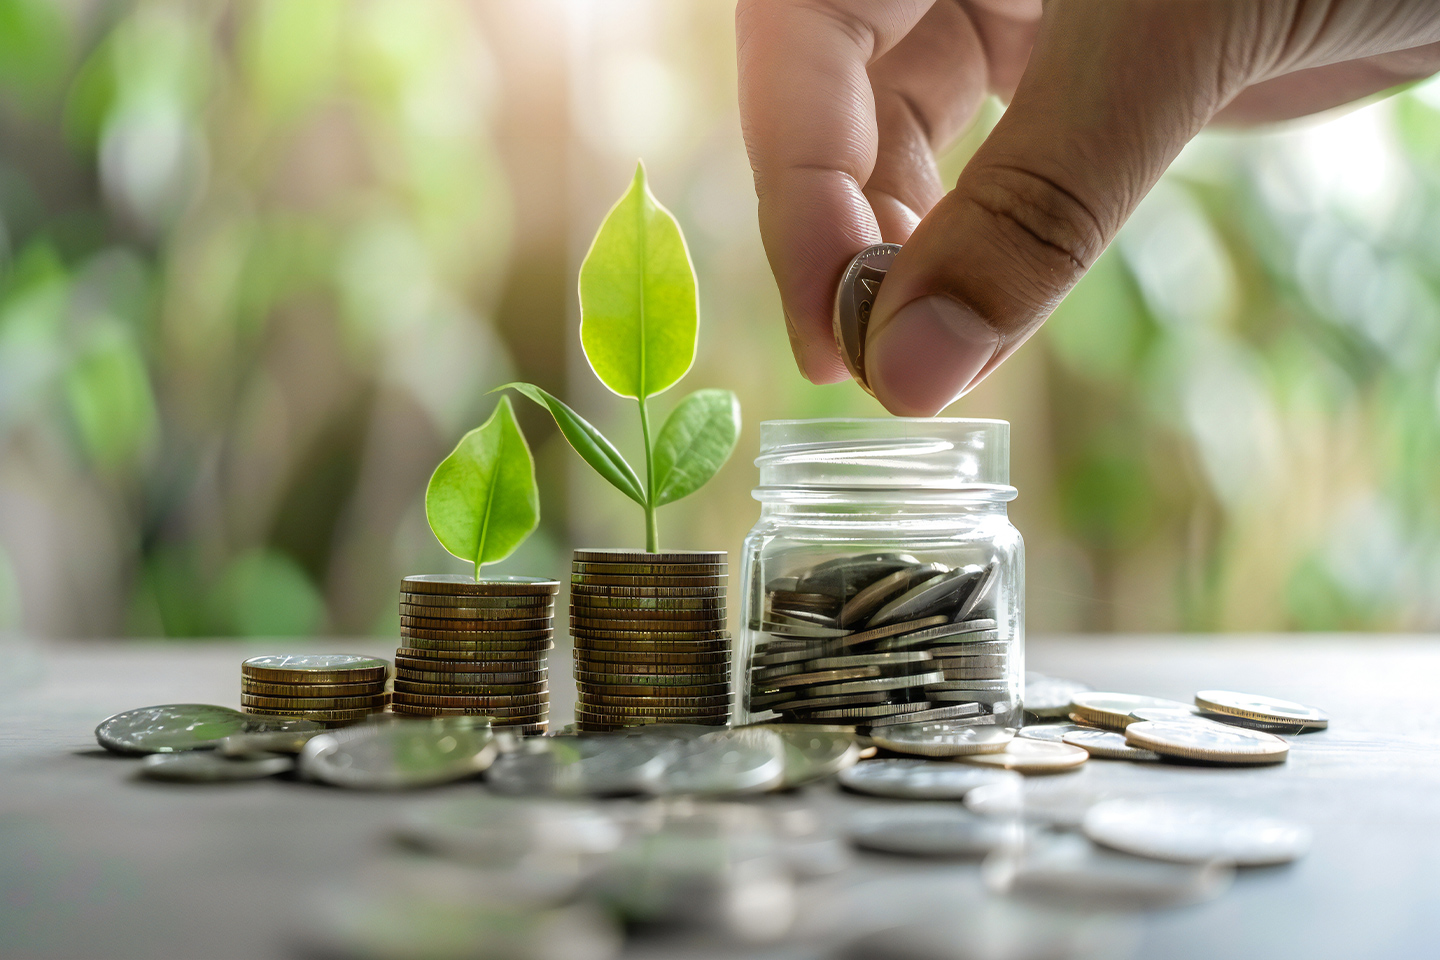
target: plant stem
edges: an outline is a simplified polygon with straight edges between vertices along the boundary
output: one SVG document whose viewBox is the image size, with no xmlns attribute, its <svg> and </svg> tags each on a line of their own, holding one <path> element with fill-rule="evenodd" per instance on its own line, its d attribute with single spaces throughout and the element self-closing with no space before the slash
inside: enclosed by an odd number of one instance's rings
<svg viewBox="0 0 1440 960">
<path fill-rule="evenodd" d="M 639 400 L 640 417 L 645 458 L 646 478 L 646 501 L 645 505 L 646 523 L 646 551 L 653 553 L 659 552 L 658 530 L 656 516 L 653 464 L 647 402 L 643 395 Z"/>
</svg>

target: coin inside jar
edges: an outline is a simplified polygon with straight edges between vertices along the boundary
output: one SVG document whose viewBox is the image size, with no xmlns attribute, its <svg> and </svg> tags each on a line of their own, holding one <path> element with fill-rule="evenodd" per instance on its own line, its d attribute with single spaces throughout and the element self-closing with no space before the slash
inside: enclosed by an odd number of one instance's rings
<svg viewBox="0 0 1440 960">
<path fill-rule="evenodd" d="M 865 342 L 872 309 L 882 282 L 900 248 L 898 244 L 875 244 L 863 250 L 852 259 L 843 273 L 835 298 L 833 317 L 833 328 L 837 344 L 849 372 L 859 385 L 873 395 L 865 373 Z"/>
</svg>

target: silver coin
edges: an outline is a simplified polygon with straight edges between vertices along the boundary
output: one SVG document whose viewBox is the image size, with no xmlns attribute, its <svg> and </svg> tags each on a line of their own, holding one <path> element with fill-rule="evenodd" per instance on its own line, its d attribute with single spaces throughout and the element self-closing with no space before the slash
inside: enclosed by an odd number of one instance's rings
<svg viewBox="0 0 1440 960">
<path fill-rule="evenodd" d="M 1152 751 L 1136 747 L 1127 743 L 1124 734 L 1111 730 L 1081 729 L 1065 734 L 1062 739 L 1064 743 L 1080 747 L 1088 752 L 1090 756 L 1105 759 L 1140 761 L 1160 761 L 1160 755 Z"/>
<path fill-rule="evenodd" d="M 316 724 L 316 729 L 307 731 L 278 731 L 234 734 L 219 741 L 216 749 L 223 755 L 229 757 L 241 757 L 264 753 L 273 753 L 293 755 L 299 754 L 307 742 L 324 731 Z"/>
<path fill-rule="evenodd" d="M 831 776 L 853 765 L 858 761 L 861 748 L 855 736 L 848 732 L 802 724 L 774 724 L 763 727 L 779 735 L 785 744 L 784 787 L 791 788 Z"/>
<path fill-rule="evenodd" d="M 803 621 L 786 618 L 781 615 L 775 615 L 770 619 L 750 624 L 752 629 L 781 639 L 798 638 L 821 639 L 836 639 L 847 636 L 851 631 L 835 627 L 828 627 Z"/>
<path fill-rule="evenodd" d="M 1082 825 L 1085 835 L 1095 842 L 1137 856 L 1187 863 L 1219 862 L 1244 866 L 1270 865 L 1291 862 L 1308 852 L 1312 835 L 1309 828 L 1293 822 L 1243 813 L 1232 813 L 1196 803 L 1162 799 L 1117 799 L 1101 803 L 1088 810 Z"/>
<path fill-rule="evenodd" d="M 977 787 L 1020 782 L 1020 775 L 1009 771 L 964 767 L 946 762 L 914 759 L 883 759 L 862 762 L 839 773 L 840 784 L 851 791 L 892 798 L 927 800 L 958 800 Z"/>
<path fill-rule="evenodd" d="M 1138 707 L 1130 711 L 1129 716 L 1132 720 L 1189 720 L 1201 717 L 1201 711 L 1196 707 L 1186 704 L 1181 704 L 1174 707 L 1156 707 L 1152 706 Z"/>
<path fill-rule="evenodd" d="M 1015 734 L 1011 730 L 993 726 L 967 725 L 941 721 L 932 723 L 916 723 L 889 725 L 872 730 L 871 737 L 876 745 L 893 752 L 932 757 L 946 757 L 1002 751 L 1013 739 Z"/>
<path fill-rule="evenodd" d="M 820 593 L 845 601 L 875 581 L 894 572 L 920 565 L 919 561 L 909 554 L 890 552 L 878 552 L 838 558 L 823 562 L 800 574 L 796 579 L 793 590 L 799 593 Z"/>
<path fill-rule="evenodd" d="M 1152 750 L 1168 757 L 1228 764 L 1264 764 L 1284 762 L 1288 755 L 1288 742 L 1268 733 L 1196 719 L 1187 721 L 1135 721 L 1125 728 L 1125 737 L 1132 745 Z"/>
<path fill-rule="evenodd" d="M 870 812 L 855 819 L 847 829 L 847 835 L 856 846 L 873 851 L 924 858 L 958 858 L 979 857 L 1000 849 L 1012 849 L 1023 845 L 1025 834 L 1020 822 L 980 817 L 958 810 L 952 805 L 907 804 Z"/>
<path fill-rule="evenodd" d="M 408 810 L 395 830 L 398 838 L 409 846 L 477 865 L 511 867 L 525 859 L 546 860 L 556 857 L 573 858 L 599 857 L 617 850 L 625 839 L 624 829 L 615 819 L 594 806 L 564 803 L 507 800 L 485 797 L 468 797 Z"/>
<path fill-rule="evenodd" d="M 836 722 L 860 724 L 872 723 L 877 719 L 905 714 L 907 719 L 911 719 L 908 715 L 928 710 L 934 705 L 927 701 L 915 701 L 913 702 L 889 703 L 824 710 L 809 711 L 806 715 L 806 720 L 818 722 Z"/>
<path fill-rule="evenodd" d="M 784 739 L 771 730 L 749 727 L 712 733 L 682 744 L 680 755 L 667 766 L 657 790 L 668 794 L 719 795 L 739 795 L 763 792 L 780 787 L 786 782 L 786 747 Z"/>
<path fill-rule="evenodd" d="M 952 618 L 959 609 L 972 582 L 982 571 L 976 567 L 966 567 L 948 571 L 919 581 L 906 592 L 883 606 L 868 620 L 867 627 L 871 629 L 891 623 L 921 619 L 925 617 L 942 614 Z"/>
<path fill-rule="evenodd" d="M 939 656 L 935 654 L 933 647 L 929 654 L 942 669 L 978 669 L 997 668 L 1002 669 L 1009 665 L 1010 659 L 1007 654 L 987 654 Z"/>
<path fill-rule="evenodd" d="M 931 685 L 944 680 L 943 672 L 934 671 L 902 676 L 864 679 L 806 687 L 806 692 L 818 696 L 838 696 L 856 693 L 909 689 Z"/>
<path fill-rule="evenodd" d="M 320 724 L 305 720 L 250 715 L 227 707 L 203 704 L 169 704 L 141 708 L 114 715 L 101 722 L 95 729 L 95 736 L 101 746 L 114 752 L 126 754 L 170 753 L 215 747 L 221 739 L 231 735 L 250 732 L 317 730 L 323 729 Z"/>
<path fill-rule="evenodd" d="M 313 780 L 355 789 L 396 789 L 426 787 L 476 776 L 487 768 L 498 752 L 488 720 L 482 717 L 448 717 L 408 720 L 346 728 L 315 737 L 306 746 L 299 757 L 302 773 Z"/>
<path fill-rule="evenodd" d="M 1005 680 L 1006 670 L 1004 666 L 980 668 L 958 667 L 946 666 L 942 661 L 941 668 L 946 680 L 947 681 L 986 680 Z"/>
<path fill-rule="evenodd" d="M 818 611 L 772 606 L 769 610 L 767 618 L 770 622 L 783 625 L 792 625 L 811 626 L 834 629 L 839 626 L 837 619 L 833 616 Z"/>
<path fill-rule="evenodd" d="M 930 653 L 922 650 L 855 654 L 822 657 L 808 662 L 811 670 L 839 669 L 857 666 L 872 666 L 887 667 L 929 662 L 933 659 Z"/>
<path fill-rule="evenodd" d="M 985 679 L 943 680 L 926 685 L 927 696 L 931 693 L 950 694 L 967 694 L 972 692 L 995 691 L 1003 691 L 1009 688 L 1008 681 L 1001 679 Z"/>
<path fill-rule="evenodd" d="M 870 316 L 882 282 L 900 248 L 897 244 L 882 243 L 869 246 L 852 258 L 842 275 L 835 297 L 832 319 L 833 333 L 850 375 L 867 391 L 871 393 L 865 370 L 865 350 Z"/>
<path fill-rule="evenodd" d="M 567 737 L 537 738 L 525 742 L 522 749 L 500 756 L 486 773 L 486 784 L 494 791 L 510 794 L 537 794 L 610 796 L 655 792 L 664 771 L 677 754 L 674 738 L 644 734 L 631 737 Z"/>
<path fill-rule="evenodd" d="M 879 640 L 874 646 L 877 651 L 901 650 L 927 646 L 939 640 L 945 640 L 952 644 L 962 642 L 992 642 L 1000 639 L 994 620 L 978 620 L 959 623 L 945 624 Z"/>
<path fill-rule="evenodd" d="M 1078 724 L 1066 722 L 1061 723 L 1027 724 L 1018 731 L 1017 736 L 1024 738 L 1055 742 L 1061 742 L 1067 734 L 1078 731 L 1090 731 L 1096 729 Z"/>
<path fill-rule="evenodd" d="M 784 649 L 768 646 L 761 648 L 753 658 L 752 663 L 758 667 L 765 667 L 786 666 L 796 663 L 802 663 L 814 657 L 816 651 L 811 647 L 807 645 L 792 649 Z"/>
<path fill-rule="evenodd" d="M 748 707 L 753 710 L 772 709 L 791 701 L 798 699 L 800 695 L 799 691 L 784 690 L 764 693 L 751 690 L 748 695 Z"/>
<path fill-rule="evenodd" d="M 1196 865 L 1158 862 L 1115 853 L 1096 847 L 1081 836 L 1059 835 L 1020 849 L 1000 851 L 986 858 L 981 873 L 988 889 L 997 894 L 1039 899 L 1075 906 L 1139 909 L 1151 909 L 1203 902 L 1219 896 L 1233 880 L 1233 868 L 1219 864 Z"/>
<path fill-rule="evenodd" d="M 751 671 L 751 681 L 757 685 L 764 685 L 768 682 L 781 679 L 787 677 L 811 672 L 817 669 L 826 669 L 814 667 L 812 661 L 802 660 L 797 660 L 793 662 L 767 666 L 755 666 Z"/>
<path fill-rule="evenodd" d="M 841 627 L 854 628 L 870 620 L 873 614 L 886 604 L 908 591 L 917 581 L 930 578 L 944 572 L 946 568 L 938 562 L 914 565 L 885 576 L 861 590 L 845 604 L 839 615 L 838 622 Z"/>
<path fill-rule="evenodd" d="M 1220 713 L 1256 722 L 1275 724 L 1295 724 L 1315 729 L 1325 729 L 1328 725 L 1328 718 L 1323 711 L 1295 702 L 1265 696 L 1216 690 L 1206 690 L 1195 694 L 1196 705 L 1208 713 Z"/>
<path fill-rule="evenodd" d="M 223 756 L 210 751 L 188 752 L 165 754 L 159 753 L 145 757 L 140 766 L 141 775 L 150 779 L 174 782 L 228 782 L 268 778 L 292 770 L 295 762 L 289 757 L 273 754 L 254 754 L 241 758 Z"/>
<path fill-rule="evenodd" d="M 989 601 L 999 580 L 999 564 L 993 561 L 984 567 L 980 574 L 955 616 L 956 620 L 967 620 L 984 613 L 994 613 L 990 608 Z"/>
<path fill-rule="evenodd" d="M 991 722 L 982 704 L 974 702 L 952 704 L 940 707 L 930 707 L 910 712 L 872 719 L 869 724 L 872 731 L 898 723 L 925 723 L 937 721 L 984 717 L 984 722 Z"/>
<path fill-rule="evenodd" d="M 1007 640 L 973 642 L 929 648 L 930 655 L 937 660 L 942 659 L 964 658 L 978 656 L 995 656 L 1008 657 L 1012 652 L 1012 645 Z"/>
<path fill-rule="evenodd" d="M 1022 699 L 1023 706 L 1026 712 L 1043 717 L 1068 717 L 1070 704 L 1074 695 L 1091 690 L 1088 685 L 1076 681 L 1051 677 L 1037 673 L 1027 673 Z"/>
<path fill-rule="evenodd" d="M 784 712 L 823 710 L 890 702 L 891 696 L 888 691 L 881 691 L 840 696 L 810 697 L 807 691 L 800 691 L 800 696 L 777 704 L 774 709 Z"/>
</svg>

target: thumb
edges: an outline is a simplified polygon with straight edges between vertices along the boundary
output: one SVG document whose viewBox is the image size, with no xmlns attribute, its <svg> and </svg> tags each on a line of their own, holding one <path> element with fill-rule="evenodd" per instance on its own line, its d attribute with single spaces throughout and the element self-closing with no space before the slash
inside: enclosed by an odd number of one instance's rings
<svg viewBox="0 0 1440 960">
<path fill-rule="evenodd" d="M 1181 148 L 1242 86 L 1234 52 L 1247 29 L 1239 14 L 1256 8 L 1223 0 L 1185 4 L 1080 0 L 1048 2 L 1027 67 L 1010 107 L 961 175 L 956 187 L 924 218 L 896 258 L 879 292 L 865 347 L 865 377 L 878 399 L 894 414 L 932 416 L 969 390 L 1033 333 L 1098 256 Z"/>
</svg>

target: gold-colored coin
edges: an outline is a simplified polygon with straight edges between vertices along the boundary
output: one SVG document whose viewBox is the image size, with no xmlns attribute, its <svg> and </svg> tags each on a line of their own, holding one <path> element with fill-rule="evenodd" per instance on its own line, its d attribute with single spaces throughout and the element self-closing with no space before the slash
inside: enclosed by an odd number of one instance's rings
<svg viewBox="0 0 1440 960">
<path fill-rule="evenodd" d="M 712 577 L 725 576 L 728 572 L 728 565 L 724 563 L 677 564 L 671 563 L 635 563 L 574 561 L 572 565 L 572 574 L 583 575 L 613 575 L 650 577 L 659 576 L 705 576 Z"/>
<path fill-rule="evenodd" d="M 578 640 L 580 638 L 625 641 L 702 641 L 729 640 L 729 632 L 725 630 L 663 631 L 642 631 L 602 630 L 578 626 L 572 627 L 571 634 Z"/>
<path fill-rule="evenodd" d="M 728 682 L 730 676 L 729 671 L 688 672 L 680 675 L 670 674 L 646 674 L 630 672 L 599 672 L 581 669 L 578 664 L 574 671 L 574 679 L 582 683 L 617 684 L 658 687 Z"/>
<path fill-rule="evenodd" d="M 1088 752 L 1082 748 L 1061 742 L 1016 738 L 1008 743 L 1005 749 L 998 752 L 951 757 L 949 761 L 984 767 L 996 767 L 1029 775 L 1064 772 L 1078 767 L 1085 763 L 1089 756 Z"/>
<path fill-rule="evenodd" d="M 323 722 L 342 722 L 359 720 L 379 711 L 382 708 L 345 710 L 295 710 L 283 708 L 267 708 L 245 707 L 243 712 L 250 714 L 269 716 L 295 717 Z"/>
<path fill-rule="evenodd" d="M 613 722 L 618 718 L 643 717 L 663 718 L 674 721 L 685 721 L 691 718 L 726 718 L 730 712 L 728 706 L 695 709 L 689 708 L 666 708 L 652 707 L 608 706 L 585 704 L 577 704 L 576 711 L 577 718 L 594 719 L 604 722 Z"/>
<path fill-rule="evenodd" d="M 726 611 L 723 605 L 704 610 L 640 610 L 612 607 L 592 607 L 584 603 L 582 598 L 578 598 L 570 605 L 569 612 L 573 622 L 576 617 L 600 621 L 640 621 L 656 624 L 645 629 L 664 629 L 665 622 L 675 622 L 685 628 L 706 621 L 716 621 L 722 626 L 726 618 Z"/>
<path fill-rule="evenodd" d="M 472 607 L 490 609 L 503 609 L 523 611 L 553 607 L 555 600 L 554 595 L 526 596 L 500 596 L 496 597 L 476 596 L 459 596 L 449 595 L 402 592 L 399 596 L 400 602 L 414 605 L 448 607 Z"/>
<path fill-rule="evenodd" d="M 475 634 L 503 632 L 523 632 L 553 629 L 553 617 L 510 620 L 467 619 L 417 616 L 412 616 L 402 612 L 400 618 L 402 628 L 406 627 L 430 630 L 460 631 Z"/>
<path fill-rule="evenodd" d="M 949 623 L 949 618 L 943 614 L 909 621 L 889 624 L 872 629 L 844 635 L 839 641 L 843 647 L 853 647 L 889 637 L 905 634 Z"/>
<path fill-rule="evenodd" d="M 729 676 L 732 661 L 727 658 L 696 664 L 653 663 L 623 660 L 598 661 L 584 657 L 581 651 L 576 651 L 572 661 L 576 670 L 591 674 L 602 675 L 619 674 L 657 676 L 694 676 L 698 677 Z"/>
<path fill-rule="evenodd" d="M 243 707 L 254 707 L 264 709 L 276 708 L 292 710 L 377 710 L 384 707 L 386 700 L 384 692 L 377 695 L 358 697 L 313 698 L 283 697 L 267 697 L 242 693 L 241 702 Z"/>
<path fill-rule="evenodd" d="M 392 710 L 395 714 L 403 716 L 483 716 L 491 718 L 494 726 L 513 724 L 520 725 L 543 725 L 548 718 L 548 708 L 538 709 L 527 707 L 514 712 L 503 708 L 471 706 L 439 706 L 398 702 L 392 705 Z"/>
<path fill-rule="evenodd" d="M 578 607 L 590 610 L 611 610 L 629 612 L 647 611 L 661 615 L 667 612 L 672 616 L 684 616 L 696 611 L 725 610 L 727 600 L 723 597 L 635 597 L 602 595 L 586 593 L 578 593 L 571 596 L 571 610 Z"/>
<path fill-rule="evenodd" d="M 1069 710 L 1070 717 L 1076 721 L 1123 731 L 1135 719 L 1130 716 L 1132 710 L 1143 708 L 1176 708 L 1188 711 L 1189 705 L 1176 701 L 1140 695 L 1094 691 L 1085 691 L 1073 695 Z"/>
<path fill-rule="evenodd" d="M 1229 716 L 1264 724 L 1297 726 L 1306 729 L 1325 729 L 1328 725 L 1328 718 L 1322 710 L 1295 702 L 1264 696 L 1226 691 L 1208 690 L 1197 693 L 1194 698 L 1196 706 L 1209 713 Z"/>
<path fill-rule="evenodd" d="M 587 708 L 621 707 L 701 710 L 728 706 L 730 699 L 728 694 L 723 694 L 692 697 L 659 697 L 644 695 L 629 695 L 613 694 L 582 689 L 576 703 Z"/>
<path fill-rule="evenodd" d="M 573 554 L 573 562 L 592 563 L 616 562 L 623 563 L 670 563 L 677 564 L 700 563 L 723 563 L 728 561 L 728 554 L 724 551 L 673 551 L 649 552 L 636 549 L 618 549 L 604 550 L 576 549 Z"/>
<path fill-rule="evenodd" d="M 493 683 L 483 682 L 490 674 L 478 675 L 482 682 L 471 682 L 477 675 L 465 674 L 442 674 L 448 678 L 459 677 L 459 681 L 443 680 L 419 680 L 406 676 L 395 681 L 395 690 L 413 693 L 474 696 L 521 695 L 546 692 L 548 688 L 548 679 L 518 683 Z M 425 689 L 432 686 L 445 688 L 433 690 Z"/>
<path fill-rule="evenodd" d="M 434 641 L 461 642 L 476 645 L 476 649 L 546 649 L 548 644 L 553 638 L 553 627 L 535 630 L 517 631 L 488 631 L 481 633 L 469 631 L 435 630 L 402 626 L 399 633 L 402 638 L 416 638 Z"/>
<path fill-rule="evenodd" d="M 729 576 L 723 574 L 711 576 L 652 576 L 630 575 L 588 574 L 572 574 L 572 584 L 599 586 L 646 588 L 685 588 L 724 587 Z"/>
<path fill-rule="evenodd" d="M 457 595 L 498 596 L 551 595 L 558 593 L 560 584 L 555 580 L 544 578 L 510 577 L 491 577 L 478 581 L 464 575 L 452 574 L 415 575 L 402 578 L 400 590 L 406 592 Z"/>
<path fill-rule="evenodd" d="M 536 669 L 506 673 L 484 672 L 463 672 L 429 671 L 411 668 L 397 671 L 397 680 L 427 683 L 444 683 L 478 685 L 504 685 L 537 683 L 548 680 L 548 669 Z"/>
<path fill-rule="evenodd" d="M 617 663 L 630 663 L 681 666 L 693 666 L 713 664 L 729 664 L 731 655 L 726 651 L 703 653 L 655 653 L 647 652 L 587 650 L 577 647 L 574 652 L 574 659 L 578 662 L 584 661 L 598 664 Z"/>
<path fill-rule="evenodd" d="M 245 694 L 274 697 L 338 697 L 371 696 L 384 694 L 384 680 L 350 684 L 321 684 L 269 683 L 242 676 L 241 691 Z"/>
<path fill-rule="evenodd" d="M 638 685 L 587 683 L 579 686 L 579 697 L 583 700 L 590 701 L 597 697 L 633 697 L 654 698 L 656 688 Z M 693 686 L 669 686 L 660 688 L 667 695 L 678 698 L 697 698 L 701 699 L 719 697 L 729 701 L 731 688 L 728 682 L 702 684 Z"/>
<path fill-rule="evenodd" d="M 571 593 L 572 599 L 578 596 L 592 596 L 622 599 L 659 600 L 668 599 L 698 599 L 725 600 L 728 592 L 724 586 L 668 587 L 648 587 L 601 585 L 585 582 L 571 584 Z"/>
<path fill-rule="evenodd" d="M 468 621 L 490 621 L 489 626 L 505 629 L 510 623 L 529 622 L 539 619 L 554 619 L 554 606 L 530 607 L 516 609 L 449 606 L 429 606 L 401 602 L 398 609 L 401 616 L 434 619 Z"/>
<path fill-rule="evenodd" d="M 548 696 L 548 682 L 525 684 L 491 685 L 459 685 L 441 682 L 437 683 L 405 680 L 396 680 L 395 691 L 410 694 L 440 696 L 478 696 L 515 698 L 519 702 L 527 702 L 518 698 L 540 697 Z"/>
<path fill-rule="evenodd" d="M 687 620 L 635 620 L 592 618 L 572 615 L 570 627 L 600 632 L 624 631 L 629 632 L 675 632 L 722 631 L 726 628 L 724 618 Z"/>
<path fill-rule="evenodd" d="M 881 677 L 881 669 L 876 666 L 858 666 L 852 667 L 789 674 L 779 677 L 757 681 L 756 685 L 765 689 L 783 689 L 835 683 L 847 680 Z"/>
<path fill-rule="evenodd" d="M 346 684 L 379 680 L 383 681 L 387 676 L 389 664 L 382 659 L 350 654 L 279 654 L 251 657 L 241 664 L 241 675 L 272 683 L 342 683 Z"/>
<path fill-rule="evenodd" d="M 431 651 L 441 655 L 455 652 L 484 654 L 486 658 L 492 658 L 496 660 L 509 660 L 544 659 L 547 653 L 553 648 L 554 644 L 548 640 L 541 642 L 525 642 L 510 644 L 495 644 L 482 641 L 473 642 L 459 641 L 439 641 L 407 636 L 403 638 L 408 648 Z"/>
<path fill-rule="evenodd" d="M 651 640 L 617 640 L 582 636 L 574 636 L 574 649 L 590 651 L 632 651 L 638 653 L 674 654 L 691 654 L 730 653 L 731 642 L 728 637 L 710 640 L 655 641 Z"/>
<path fill-rule="evenodd" d="M 544 655 L 535 656 L 529 660 L 508 658 L 504 659 L 496 658 L 492 652 L 478 652 L 472 656 L 469 651 L 441 651 L 402 647 L 397 649 L 396 660 L 397 667 L 404 666 L 416 669 L 476 672 L 496 672 L 513 671 L 518 664 L 527 663 L 542 664 L 547 661 Z"/>
<path fill-rule="evenodd" d="M 522 698 L 487 696 L 443 695 L 429 695 L 397 692 L 397 702 L 420 706 L 485 708 L 495 710 L 502 716 L 534 716 L 543 704 L 548 704 L 548 697 L 538 695 Z"/>
</svg>

